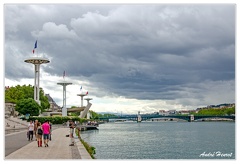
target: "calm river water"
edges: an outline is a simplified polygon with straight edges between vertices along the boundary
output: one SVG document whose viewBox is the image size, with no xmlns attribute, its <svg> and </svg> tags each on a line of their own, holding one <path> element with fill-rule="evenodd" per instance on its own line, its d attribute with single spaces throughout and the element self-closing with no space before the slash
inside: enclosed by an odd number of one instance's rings
<svg viewBox="0 0 240 164">
<path fill-rule="evenodd" d="M 96 152 L 95 157 L 98 159 L 235 159 L 235 122 L 143 122 L 139 123 L 133 122 L 125 122 L 123 123 L 110 123 L 100 124 L 99 130 L 85 131 L 81 133 L 81 137 L 92 146 L 96 147 Z"/>
</svg>

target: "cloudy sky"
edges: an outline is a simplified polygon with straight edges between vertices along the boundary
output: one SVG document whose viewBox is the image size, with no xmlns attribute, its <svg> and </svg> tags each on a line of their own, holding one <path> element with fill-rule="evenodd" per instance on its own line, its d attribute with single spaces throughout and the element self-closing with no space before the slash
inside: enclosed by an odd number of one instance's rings
<svg viewBox="0 0 240 164">
<path fill-rule="evenodd" d="M 161 110 L 190 110 L 213 104 L 230 103 L 235 103 L 235 48 L 236 6 L 232 4 L 132 4 L 52 4 L 39 5 L 19 4 L 5 4 L 4 9 L 4 36 L 5 86 L 11 86 L 29 84 L 34 85 L 34 66 L 23 61 L 28 58 L 35 56 L 48 58 L 50 63 L 41 65 L 40 86 L 44 89 L 45 93 L 50 94 L 57 104 L 62 105 L 62 87 L 56 84 L 63 80 L 63 72 L 66 71 L 65 80 L 74 83 L 67 87 L 67 106 L 80 106 L 80 86 L 89 93 L 89 97 L 93 98 L 91 110 L 98 112 L 133 113 L 149 113 Z M 39 42 L 34 55 L 32 51 L 36 40 Z"/>
</svg>

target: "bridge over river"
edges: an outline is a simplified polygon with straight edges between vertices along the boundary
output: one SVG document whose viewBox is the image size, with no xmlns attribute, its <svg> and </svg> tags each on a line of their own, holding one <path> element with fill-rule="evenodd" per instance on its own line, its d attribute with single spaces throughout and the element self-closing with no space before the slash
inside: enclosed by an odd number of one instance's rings
<svg viewBox="0 0 240 164">
<path fill-rule="evenodd" d="M 226 119 L 235 120 L 235 116 L 224 116 L 206 115 L 173 115 L 165 115 L 143 114 L 142 116 L 141 114 L 142 121 L 155 119 L 160 118 L 165 119 L 163 118 L 170 119 L 178 119 L 185 120 L 190 122 L 198 120 L 213 119 L 217 119 L 221 118 L 222 119 Z M 112 119 L 123 120 L 131 120 L 136 121 L 138 117 L 138 115 L 123 115 L 125 116 L 120 116 L 104 117 L 100 117 L 99 120 L 104 121 L 108 121 Z"/>
</svg>

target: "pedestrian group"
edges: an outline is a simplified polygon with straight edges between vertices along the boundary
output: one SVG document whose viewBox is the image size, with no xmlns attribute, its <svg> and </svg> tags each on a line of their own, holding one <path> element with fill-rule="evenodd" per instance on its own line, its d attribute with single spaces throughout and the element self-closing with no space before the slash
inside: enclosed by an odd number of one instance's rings
<svg viewBox="0 0 240 164">
<path fill-rule="evenodd" d="M 34 134 L 37 142 L 38 147 L 42 147 L 42 140 L 44 140 L 44 145 L 45 147 L 49 147 L 48 142 L 49 144 L 49 139 L 51 142 L 51 136 L 52 124 L 47 120 L 42 124 L 37 120 L 35 120 L 34 124 L 33 122 L 31 119 L 29 125 L 28 123 L 28 128 L 27 135 L 28 141 L 33 140 L 33 136 Z M 69 120 L 68 123 L 70 129 L 70 133 L 69 138 L 70 136 L 70 142 L 69 146 L 74 146 L 74 132 L 76 125 L 77 124 L 72 121 L 73 120 Z"/>
<path fill-rule="evenodd" d="M 44 146 L 46 147 L 50 146 L 48 144 L 49 140 L 51 140 L 51 123 L 47 120 L 42 124 L 37 120 L 35 120 L 34 124 L 33 122 L 31 119 L 30 122 L 28 126 L 28 130 L 27 135 L 28 141 L 33 140 L 33 136 L 34 134 L 37 142 L 38 147 L 42 147 L 42 140 L 44 140 Z"/>
</svg>

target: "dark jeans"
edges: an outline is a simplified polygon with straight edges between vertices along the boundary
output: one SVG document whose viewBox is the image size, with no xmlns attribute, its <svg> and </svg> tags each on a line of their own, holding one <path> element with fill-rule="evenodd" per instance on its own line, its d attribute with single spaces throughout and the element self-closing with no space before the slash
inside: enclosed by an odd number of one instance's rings
<svg viewBox="0 0 240 164">
<path fill-rule="evenodd" d="M 28 134 L 28 140 L 30 140 L 31 139 L 32 141 L 33 137 L 33 131 L 29 131 Z"/>
</svg>

